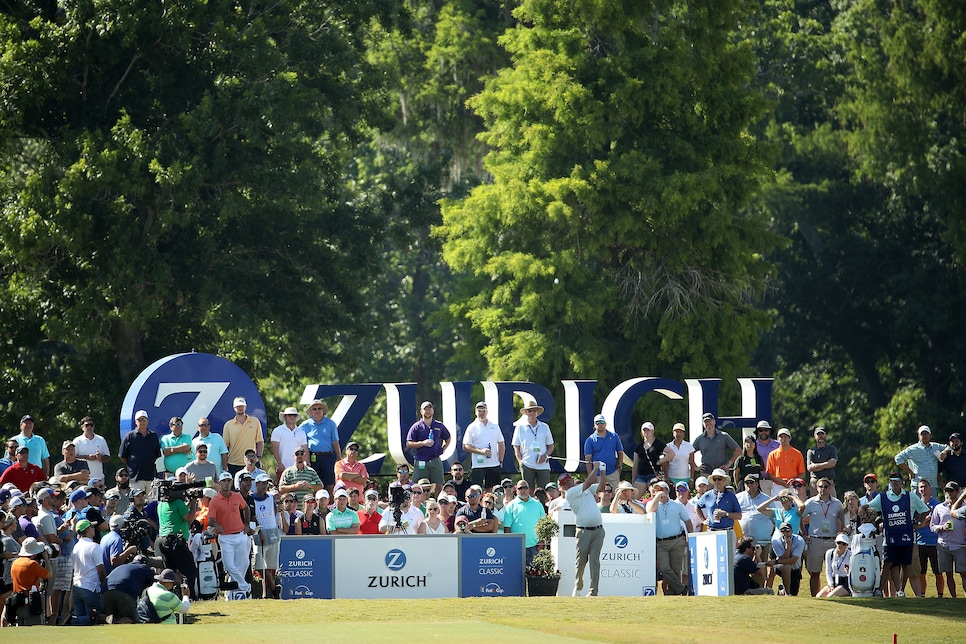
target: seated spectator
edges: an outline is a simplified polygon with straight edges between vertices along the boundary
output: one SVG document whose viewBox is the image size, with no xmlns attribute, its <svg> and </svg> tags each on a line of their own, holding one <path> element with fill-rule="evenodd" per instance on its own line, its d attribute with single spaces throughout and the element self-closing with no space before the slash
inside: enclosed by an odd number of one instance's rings
<svg viewBox="0 0 966 644">
<path fill-rule="evenodd" d="M 852 596 L 849 582 L 849 574 L 848 570 L 851 553 L 849 537 L 843 533 L 839 533 L 835 539 L 835 547 L 825 552 L 825 571 L 827 584 L 816 593 L 817 598 Z"/>
<path fill-rule="evenodd" d="M 470 532 L 469 527 L 469 519 L 465 515 L 457 516 L 454 522 L 454 534 L 467 534 Z"/>
<path fill-rule="evenodd" d="M 761 562 L 762 547 L 756 543 L 752 537 L 744 537 L 738 541 L 734 563 L 734 589 L 736 595 L 749 595 L 774 594 L 770 588 L 765 587 L 765 564 Z"/>
<path fill-rule="evenodd" d="M 772 556 L 767 562 L 782 579 L 783 585 L 779 593 L 783 590 L 785 594 L 795 596 L 799 593 L 802 576 L 801 569 L 802 561 L 801 559 L 805 549 L 805 540 L 798 534 L 794 533 L 791 523 L 786 522 L 779 525 L 779 537 L 772 539 Z"/>
<path fill-rule="evenodd" d="M 614 497 L 614 488 L 608 483 L 603 483 L 597 493 L 598 507 L 602 513 L 610 513 L 610 507 Z"/>
<path fill-rule="evenodd" d="M 324 528 L 324 521 L 317 512 L 318 501 L 314 496 L 306 495 L 303 499 L 303 505 L 301 509 L 301 535 L 311 535 L 326 534 L 322 531 Z"/>
<path fill-rule="evenodd" d="M 760 490 L 760 480 L 758 475 L 750 474 L 745 477 L 745 490 L 736 494 L 742 511 L 742 519 L 739 521 L 743 535 L 752 537 L 757 545 L 762 547 L 761 557 L 767 559 L 770 552 L 770 546 L 775 527 L 771 516 L 760 512 L 757 506 L 768 501 L 768 496 Z"/>
<path fill-rule="evenodd" d="M 384 511 L 379 526 L 380 532 L 384 534 L 417 534 L 420 525 L 424 519 L 423 513 L 412 505 L 410 497 L 407 492 L 405 498 L 399 506 L 398 511 L 391 506 Z"/>
<path fill-rule="evenodd" d="M 492 508 L 488 508 L 481 503 L 482 489 L 479 485 L 471 485 L 466 493 L 467 504 L 458 510 L 457 516 L 466 516 L 469 520 L 469 531 L 476 533 L 495 533 L 498 527 L 495 515 Z"/>
<path fill-rule="evenodd" d="M 617 488 L 608 511 L 614 514 L 637 514 L 642 515 L 646 513 L 646 507 L 637 497 L 638 492 L 635 486 L 628 481 L 621 481 Z"/>
<path fill-rule="evenodd" d="M 302 535 L 302 520 L 303 516 L 302 512 L 298 510 L 297 504 L 297 500 L 293 494 L 284 494 L 281 500 L 282 508 L 280 516 L 281 520 L 281 524 L 280 528 L 283 534 L 288 535 Z"/>
<path fill-rule="evenodd" d="M 438 502 L 431 500 L 427 504 L 427 509 L 428 515 L 427 519 L 420 524 L 417 530 L 417 534 L 446 534 L 449 532 L 444 521 L 440 517 L 441 508 Z"/>
<path fill-rule="evenodd" d="M 379 534 L 379 523 L 382 517 L 379 507 L 379 492 L 373 489 L 367 489 L 364 495 L 364 505 L 357 513 L 360 521 L 359 534 Z M 437 504 L 437 508 L 441 507 Z"/>
<path fill-rule="evenodd" d="M 453 532 L 455 528 L 454 522 L 457 509 L 457 505 L 455 497 L 447 494 L 441 494 L 438 500 L 438 504 L 440 508 L 440 519 L 446 524 L 448 532 Z"/>
<path fill-rule="evenodd" d="M 326 527 L 329 534 L 336 534 L 340 535 L 353 534 L 357 534 L 359 530 L 359 520 L 358 511 L 351 509 L 348 505 L 348 499 L 349 495 L 347 490 L 343 488 L 334 493 L 335 501 L 335 505 L 331 510 L 326 517 Z"/>
</svg>

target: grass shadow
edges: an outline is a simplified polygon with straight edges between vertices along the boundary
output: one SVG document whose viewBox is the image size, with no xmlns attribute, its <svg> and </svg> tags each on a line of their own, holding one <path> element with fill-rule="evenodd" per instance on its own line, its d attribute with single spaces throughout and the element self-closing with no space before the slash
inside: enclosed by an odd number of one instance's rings
<svg viewBox="0 0 966 644">
<path fill-rule="evenodd" d="M 837 603 L 870 609 L 886 611 L 894 613 L 955 620 L 961 622 L 966 622 L 966 614 L 958 600 L 950 598 L 921 598 L 909 597 L 892 599 L 888 598 L 838 598 L 827 600 Z"/>
</svg>

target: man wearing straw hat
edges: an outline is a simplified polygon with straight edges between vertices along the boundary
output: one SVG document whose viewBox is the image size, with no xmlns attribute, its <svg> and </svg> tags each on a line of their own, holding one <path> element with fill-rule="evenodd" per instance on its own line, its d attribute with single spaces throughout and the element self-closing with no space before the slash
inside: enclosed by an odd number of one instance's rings
<svg viewBox="0 0 966 644">
<path fill-rule="evenodd" d="M 21 626 L 43 625 L 43 609 L 39 614 L 33 615 L 30 610 L 29 603 L 30 590 L 35 588 L 39 590 L 40 580 L 50 578 L 51 574 L 49 558 L 45 546 L 32 537 L 28 537 L 23 542 L 17 558 L 11 565 L 11 579 L 14 593 L 18 596 L 15 613 L 17 624 Z M 12 617 L 8 613 L 8 620 Z"/>
<path fill-rule="evenodd" d="M 551 480 L 550 464 L 548 459 L 553 451 L 553 439 L 549 426 L 544 422 L 539 420 L 538 416 L 544 412 L 544 407 L 538 405 L 533 399 L 526 402 L 521 410 L 526 418 L 518 422 L 514 429 L 512 443 L 517 461 L 520 467 L 522 478 L 526 480 L 531 489 L 538 487 L 545 487 Z"/>
</svg>

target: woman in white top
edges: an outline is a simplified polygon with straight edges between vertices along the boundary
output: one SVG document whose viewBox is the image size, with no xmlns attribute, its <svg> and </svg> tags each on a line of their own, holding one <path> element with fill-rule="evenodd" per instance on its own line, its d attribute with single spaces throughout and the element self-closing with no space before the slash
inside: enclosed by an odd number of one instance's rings
<svg viewBox="0 0 966 644">
<path fill-rule="evenodd" d="M 827 551 L 825 555 L 825 567 L 827 583 L 817 594 L 817 598 L 851 596 L 849 585 L 849 562 L 851 555 L 848 536 L 841 532 L 835 539 L 835 547 Z"/>
<path fill-rule="evenodd" d="M 427 504 L 427 516 L 426 520 L 420 523 L 417 529 L 417 534 L 447 534 L 448 530 L 445 523 L 441 518 L 441 511 L 440 506 L 435 500 L 430 500 Z"/>
</svg>

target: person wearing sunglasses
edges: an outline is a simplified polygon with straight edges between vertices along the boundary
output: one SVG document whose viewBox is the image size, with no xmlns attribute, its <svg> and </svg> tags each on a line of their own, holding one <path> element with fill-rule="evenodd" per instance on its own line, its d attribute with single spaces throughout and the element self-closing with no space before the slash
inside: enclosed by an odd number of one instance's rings
<svg viewBox="0 0 966 644">
<path fill-rule="evenodd" d="M 86 416 L 80 420 L 81 433 L 71 441 L 75 444 L 77 458 L 87 463 L 92 477 L 104 479 L 104 469 L 103 464 L 109 462 L 111 455 L 110 448 L 106 440 L 101 436 L 95 433 L 95 424 L 93 418 Z"/>
<path fill-rule="evenodd" d="M 774 574 L 780 575 L 782 579 L 782 585 L 779 589 L 779 594 L 798 595 L 802 578 L 801 567 L 801 558 L 805 549 L 805 540 L 798 534 L 794 532 L 791 524 L 786 522 L 779 526 L 778 536 L 772 539 L 772 555 L 767 561 L 768 566 L 773 570 Z"/>
<path fill-rule="evenodd" d="M 515 487 L 517 493 L 515 498 L 504 507 L 503 529 L 504 533 L 521 533 L 525 535 L 525 565 L 529 566 L 537 552 L 538 541 L 535 528 L 537 523 L 546 513 L 544 507 L 538 500 L 531 496 L 529 484 L 524 480 L 520 480 Z M 544 545 L 549 547 L 549 543 Z"/>
<path fill-rule="evenodd" d="M 306 450 L 300 447 L 294 450 L 295 464 L 284 470 L 280 478 L 279 490 L 283 494 L 292 494 L 299 502 L 307 494 L 314 494 L 325 487 L 316 470 L 308 466 L 306 459 Z"/>
<path fill-rule="evenodd" d="M 823 477 L 816 481 L 817 494 L 806 501 L 802 514 L 803 522 L 806 526 L 805 533 L 807 547 L 806 568 L 810 575 L 810 595 L 815 596 L 822 587 L 821 573 L 827 551 L 835 548 L 835 537 L 844 530 L 844 505 L 831 494 L 832 485 L 830 479 Z"/>
<path fill-rule="evenodd" d="M 477 485 L 473 485 L 467 490 L 466 499 L 467 503 L 457 512 L 456 516 L 466 516 L 469 521 L 468 531 L 475 533 L 496 533 L 498 526 L 498 522 L 495 516 L 492 505 L 488 508 L 481 503 L 481 498 L 483 494 L 482 488 Z"/>
<path fill-rule="evenodd" d="M 208 459 L 209 447 L 204 443 L 199 443 L 194 446 L 195 458 L 186 465 L 185 469 L 194 481 L 206 481 L 210 478 L 212 482 L 216 481 L 220 473 L 220 470 L 215 463 Z"/>
<path fill-rule="evenodd" d="M 359 460 L 360 446 L 358 442 L 354 441 L 350 441 L 346 447 L 345 458 L 338 461 L 335 465 L 335 477 L 338 482 L 342 482 L 348 491 L 356 490 L 357 494 L 361 494 L 365 486 L 369 481 L 369 477 L 367 469 L 364 463 Z M 358 495 L 355 502 L 358 504 Z"/>
<path fill-rule="evenodd" d="M 164 459 L 164 466 L 165 472 L 172 474 L 186 465 L 191 460 L 192 448 L 192 439 L 183 433 L 183 419 L 177 415 L 170 419 L 168 424 L 170 432 L 161 438 L 161 448 Z"/>
<path fill-rule="evenodd" d="M 234 475 L 234 483 L 235 489 L 241 489 L 240 480 L 243 475 L 247 475 L 253 480 L 257 478 L 260 474 L 268 474 L 258 466 L 258 457 L 254 450 L 246 450 L 245 456 L 246 465 Z"/>
<path fill-rule="evenodd" d="M 224 440 L 220 434 L 210 432 L 210 421 L 204 417 L 200 417 L 197 422 L 197 433 L 192 440 L 192 445 L 196 449 L 199 444 L 203 444 L 207 446 L 210 460 L 218 467 L 218 472 L 223 471 L 228 469 L 228 449 L 225 444 Z"/>
<path fill-rule="evenodd" d="M 270 438 L 270 447 L 278 465 L 277 476 L 285 469 L 294 465 L 294 450 L 300 447 L 307 450 L 307 437 L 304 430 L 298 426 L 299 414 L 295 407 L 288 407 L 278 414 L 281 424 L 273 429 Z"/>
</svg>

